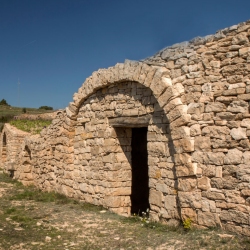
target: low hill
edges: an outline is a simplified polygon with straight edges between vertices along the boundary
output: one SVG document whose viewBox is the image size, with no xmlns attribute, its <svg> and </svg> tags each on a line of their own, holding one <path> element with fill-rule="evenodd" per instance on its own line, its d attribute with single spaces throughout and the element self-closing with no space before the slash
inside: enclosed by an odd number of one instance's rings
<svg viewBox="0 0 250 250">
<path fill-rule="evenodd" d="M 20 118 L 18 119 L 35 120 L 51 120 L 55 117 L 56 111 L 54 110 L 39 109 L 35 108 L 30 108 L 14 107 L 6 105 L 0 105 L 0 131 L 1 131 L 4 124 L 4 123 L 9 122 L 15 118 L 16 117 Z M 23 112 L 25 111 L 26 113 Z"/>
</svg>

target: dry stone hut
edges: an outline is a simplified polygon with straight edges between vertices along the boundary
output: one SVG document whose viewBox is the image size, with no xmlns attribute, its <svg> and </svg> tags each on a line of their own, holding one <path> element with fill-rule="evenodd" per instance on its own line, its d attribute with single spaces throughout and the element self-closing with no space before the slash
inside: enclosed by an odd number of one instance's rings
<svg viewBox="0 0 250 250">
<path fill-rule="evenodd" d="M 25 183 L 28 179 L 42 190 L 54 190 L 74 198 L 98 205 L 102 205 L 119 214 L 128 215 L 149 209 L 151 217 L 155 220 L 163 220 L 170 223 L 190 218 L 194 224 L 206 227 L 220 226 L 250 236 L 250 142 L 250 115 L 249 111 L 250 91 L 250 20 L 220 31 L 213 35 L 168 47 L 151 57 L 139 62 L 125 61 L 107 69 L 101 69 L 91 75 L 81 86 L 66 110 L 58 113 L 51 126 L 45 129 L 37 136 L 25 136 L 16 155 L 8 155 L 11 150 L 6 150 L 6 145 L 11 138 L 10 126 L 6 125 L 1 135 L 1 155 L 2 165 L 7 172 L 10 161 L 13 167 L 14 177 Z"/>
</svg>

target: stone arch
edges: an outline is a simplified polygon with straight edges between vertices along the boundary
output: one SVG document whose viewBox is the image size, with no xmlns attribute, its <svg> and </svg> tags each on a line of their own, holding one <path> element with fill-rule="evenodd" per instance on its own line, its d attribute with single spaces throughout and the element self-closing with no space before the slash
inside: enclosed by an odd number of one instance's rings
<svg viewBox="0 0 250 250">
<path fill-rule="evenodd" d="M 182 84 L 177 82 L 173 83 L 170 74 L 169 70 L 164 67 L 148 66 L 150 65 L 140 62 L 126 60 L 125 63 L 119 63 L 114 66 L 107 69 L 101 69 L 95 72 L 88 78 L 74 95 L 73 100 L 66 109 L 66 113 L 68 118 L 73 121 L 76 119 L 81 104 L 91 95 L 99 89 L 118 83 L 128 81 L 134 81 L 139 83 L 146 87 L 150 88 L 169 121 L 171 133 L 175 148 L 176 153 L 174 156 L 175 160 L 177 177 L 182 176 L 192 176 L 196 175 L 197 167 L 197 163 L 193 163 L 190 153 L 194 151 L 194 141 L 190 136 L 190 129 L 186 126 L 190 121 L 190 116 L 187 112 L 187 106 L 182 103 L 181 97 L 184 93 L 184 88 Z"/>
<path fill-rule="evenodd" d="M 189 195 L 183 188 L 183 182 L 188 183 L 190 179 L 196 178 L 199 173 L 196 162 L 192 162 L 192 157 L 191 155 L 194 150 L 194 140 L 190 135 L 189 123 L 191 119 L 190 115 L 187 112 L 187 106 L 183 104 L 181 98 L 184 94 L 184 86 L 175 79 L 172 81 L 169 70 L 164 67 L 151 66 L 141 62 L 130 61 L 126 60 L 123 64 L 119 63 L 114 66 L 107 69 L 101 69 L 95 72 L 90 76 L 73 96 L 73 100 L 66 109 L 66 115 L 73 127 L 77 119 L 78 113 L 82 103 L 89 97 L 97 91 L 111 85 L 120 84 L 128 82 L 136 82 L 150 89 L 151 90 L 159 105 L 163 110 L 169 122 L 169 127 L 174 147 L 173 161 L 175 165 L 175 172 L 177 180 L 178 199 L 181 199 L 187 195 Z M 180 206 L 180 212 L 182 219 L 185 219 L 185 209 L 183 210 Z"/>
</svg>

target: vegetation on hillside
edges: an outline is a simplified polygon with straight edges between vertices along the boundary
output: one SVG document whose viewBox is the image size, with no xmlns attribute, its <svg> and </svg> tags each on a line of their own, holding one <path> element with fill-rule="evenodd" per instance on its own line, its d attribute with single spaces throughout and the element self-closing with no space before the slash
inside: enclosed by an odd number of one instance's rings
<svg viewBox="0 0 250 250">
<path fill-rule="evenodd" d="M 34 108 L 30 108 L 14 107 L 7 105 L 0 104 L 0 131 L 1 133 L 4 123 L 10 122 L 16 116 L 20 115 L 24 113 L 29 114 L 37 114 L 48 113 L 52 111 L 50 110 L 40 109 Z"/>
<path fill-rule="evenodd" d="M 40 109 L 49 110 L 53 110 L 53 107 L 47 106 L 42 106 L 38 108 Z"/>
<path fill-rule="evenodd" d="M 34 134 L 39 134 L 43 128 L 44 128 L 50 125 L 52 121 L 42 120 L 11 120 L 9 123 L 13 126 L 14 126 L 19 129 L 23 131 L 28 132 Z"/>
<path fill-rule="evenodd" d="M 0 101 L 0 105 L 10 106 L 5 99 L 3 99 Z"/>
</svg>

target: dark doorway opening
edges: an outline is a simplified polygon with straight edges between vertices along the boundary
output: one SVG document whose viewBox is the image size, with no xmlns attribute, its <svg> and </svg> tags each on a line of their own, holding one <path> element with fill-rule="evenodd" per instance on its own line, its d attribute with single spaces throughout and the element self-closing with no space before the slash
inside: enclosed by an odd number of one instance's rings
<svg viewBox="0 0 250 250">
<path fill-rule="evenodd" d="M 131 204 L 131 214 L 138 214 L 140 215 L 148 209 L 149 209 L 149 187 L 148 164 L 147 140 L 147 127 L 143 127 L 139 128 L 132 128 L 132 140 L 131 144 L 132 148 L 131 154 L 132 162 L 132 183 Z"/>
</svg>

